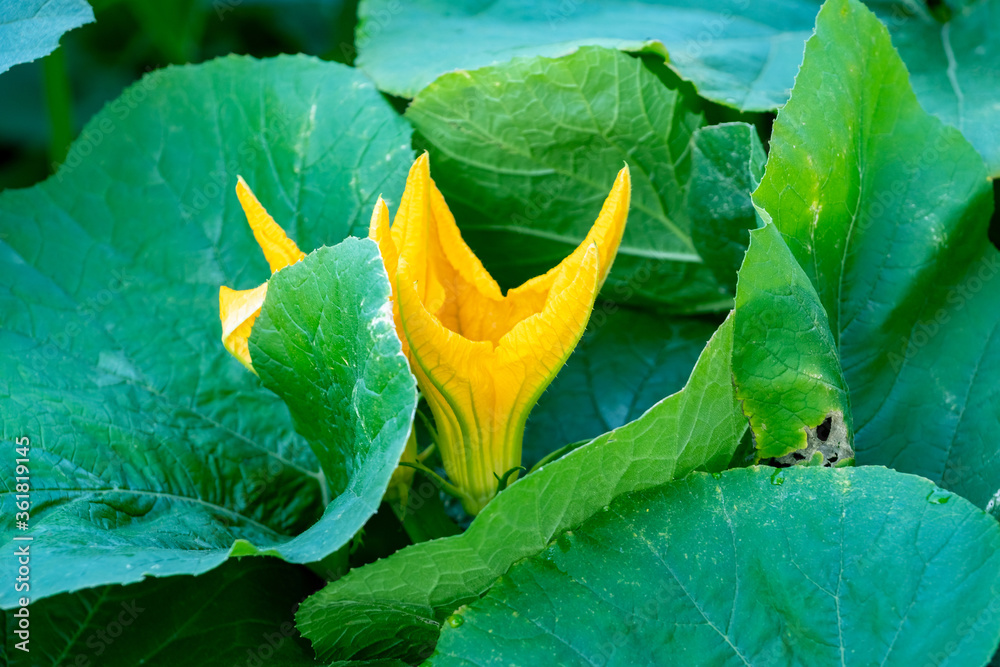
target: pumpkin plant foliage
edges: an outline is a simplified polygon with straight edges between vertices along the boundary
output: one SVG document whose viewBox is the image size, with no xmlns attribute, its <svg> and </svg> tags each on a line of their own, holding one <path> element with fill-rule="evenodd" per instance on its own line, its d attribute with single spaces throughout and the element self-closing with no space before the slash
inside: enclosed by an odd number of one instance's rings
<svg viewBox="0 0 1000 667">
<path fill-rule="evenodd" d="M 850 393 L 859 462 L 884 464 L 928 477 L 984 507 L 1000 486 L 1000 453 L 991 443 L 1000 411 L 1000 349 L 994 344 L 1000 312 L 1000 292 L 992 282 L 1000 270 L 1000 255 L 986 236 L 993 207 L 992 192 L 982 160 L 959 132 L 926 113 L 912 92 L 905 69 L 884 28 L 868 12 L 854 5 L 828 6 L 820 14 L 816 34 L 807 45 L 795 92 L 775 123 L 766 172 L 753 200 L 768 213 L 816 290 L 826 312 Z M 870 45 L 865 51 L 843 48 L 853 40 Z"/>
<path fill-rule="evenodd" d="M 149 76 L 147 102 L 119 119 L 113 105 L 90 125 L 90 133 L 111 122 L 106 140 L 76 169 L 68 163 L 55 177 L 32 189 L 6 193 L 2 200 L 5 301 L 3 310 L 4 396 L 1 406 L 5 439 L 32 436 L 35 566 L 51 573 L 32 587 L 35 598 L 97 585 L 139 581 L 148 575 L 193 574 L 209 570 L 233 554 L 267 551 L 297 562 L 319 561 L 346 544 L 374 511 L 406 437 L 415 403 L 414 386 L 389 322 L 376 332 L 370 320 L 388 302 L 389 282 L 378 266 L 375 244 L 343 246 L 302 263 L 296 282 L 315 283 L 315 296 L 295 310 L 295 319 L 317 317 L 333 309 L 356 314 L 354 326 L 338 317 L 337 339 L 357 339 L 347 348 L 324 348 L 323 355 L 353 355 L 353 366 L 371 358 L 381 374 L 399 376 L 389 384 L 385 410 L 351 417 L 380 438 L 382 452 L 367 453 L 369 441 L 317 436 L 319 457 L 293 429 L 291 418 L 306 399 L 298 385 L 263 377 L 287 402 L 234 370 L 218 342 L 214 297 L 224 276 L 244 283 L 258 262 L 241 212 L 226 203 L 230 187 L 220 181 L 230 168 L 241 170 L 296 220 L 302 237 L 336 243 L 351 230 L 388 178 L 405 176 L 409 131 L 362 75 L 350 69 L 297 56 L 264 61 L 233 57 L 192 68 L 173 69 Z M 294 363 L 298 381 L 312 383 L 324 360 L 290 360 L 283 340 L 306 322 L 275 323 L 259 346 L 275 367 Z M 328 391 L 350 394 L 354 373 L 324 374 Z M 8 457 L 4 514 L 14 516 L 14 460 Z M 327 480 L 321 471 L 339 469 L 351 480 Z M 368 128 L 352 120 L 359 107 L 368 110 Z M 344 192 L 336 211 L 325 205 L 326 196 Z M 356 282 L 330 281 L 333 266 Z M 13 550 L 14 526 L 4 526 L 4 543 Z M 3 591 L 3 605 L 12 606 L 17 598 L 12 588 Z M 380 168 L 365 173 L 365 158 Z"/>
<path fill-rule="evenodd" d="M 2 589 L 4 660 L 12 664 L 558 665 L 771 664 L 986 665 L 1000 646 L 1000 340 L 1000 255 L 989 238 L 1000 153 L 998 0 L 939 3 L 843 0 L 572 2 L 360 1 L 343 65 L 304 55 L 230 56 L 148 72 L 89 121 L 54 174 L 29 188 L 0 192 L 0 545 L 14 564 Z M 0 2 L 0 71 L 51 51 L 61 33 L 92 18 L 83 2 Z M 207 31 L 250 26 L 228 4 Z M 115 3 L 95 3 L 97 24 Z"/>
<path fill-rule="evenodd" d="M 59 40 L 64 33 L 94 20 L 93 11 L 85 0 L 70 0 L 59 2 L 48 0 L 4 0 L 0 6 L 0 74 L 18 64 L 29 62 L 49 54 L 58 47 Z"/>
</svg>

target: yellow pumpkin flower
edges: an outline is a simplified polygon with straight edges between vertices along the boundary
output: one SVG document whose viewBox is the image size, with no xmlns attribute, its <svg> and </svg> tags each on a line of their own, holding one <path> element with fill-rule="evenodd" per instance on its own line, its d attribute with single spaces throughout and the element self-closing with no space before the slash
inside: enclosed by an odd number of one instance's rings
<svg viewBox="0 0 1000 667">
<path fill-rule="evenodd" d="M 254 373 L 248 348 L 248 341 L 254 322 L 259 314 L 266 295 L 267 286 L 267 282 L 249 290 L 233 290 L 224 286 L 220 287 L 220 317 L 222 324 L 222 341 L 227 350 Z M 238 177 L 236 192 L 254 235 L 270 266 L 272 274 L 303 259 L 305 255 L 266 211 L 242 178 Z"/>
<path fill-rule="evenodd" d="M 437 442 L 446 471 L 467 512 L 477 514 L 498 491 L 500 479 L 519 468 L 524 427 L 529 412 L 570 355 L 584 331 L 598 293 L 610 269 L 623 234 L 630 198 L 629 168 L 621 169 L 598 217 L 584 241 L 555 268 L 504 294 L 463 239 L 447 204 L 431 178 L 426 153 L 412 165 L 398 212 L 390 228 L 387 204 L 379 197 L 372 216 L 369 236 L 378 243 L 392 287 L 395 324 L 412 369 L 435 418 Z M 267 282 L 251 290 L 220 289 L 220 313 L 225 347 L 253 372 L 247 341 L 266 296 Z M 265 210 L 241 178 L 236 191 L 254 235 L 274 273 L 306 256 Z M 395 471 L 387 496 L 399 512 L 405 505 L 413 470 L 402 466 Z M 415 434 L 411 432 L 402 461 L 417 461 Z"/>
<path fill-rule="evenodd" d="M 570 355 L 584 331 L 598 293 L 610 269 L 623 234 L 630 198 L 630 180 L 627 166 L 621 170 L 594 225 L 582 243 L 554 269 L 504 293 L 465 242 L 443 197 L 430 176 L 428 155 L 424 154 L 412 165 L 398 212 L 390 229 L 387 205 L 379 199 L 372 217 L 369 236 L 378 243 L 393 287 L 394 317 L 413 371 L 435 418 L 438 445 L 446 473 L 459 492 L 465 510 L 476 515 L 497 492 L 500 479 L 520 465 L 524 426 L 530 411 Z"/>
</svg>

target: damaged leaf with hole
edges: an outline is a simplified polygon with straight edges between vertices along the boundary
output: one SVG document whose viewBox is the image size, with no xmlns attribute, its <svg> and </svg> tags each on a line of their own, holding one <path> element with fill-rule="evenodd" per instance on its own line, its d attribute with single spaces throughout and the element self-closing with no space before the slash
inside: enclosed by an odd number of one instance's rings
<svg viewBox="0 0 1000 667">
<path fill-rule="evenodd" d="M 765 463 L 778 467 L 789 467 L 794 465 L 809 466 L 836 467 L 853 466 L 855 454 L 851 443 L 850 434 L 842 413 L 838 411 L 829 414 L 824 421 L 814 428 L 805 428 L 807 444 L 803 449 L 796 450 L 783 456 L 767 459 Z"/>
<path fill-rule="evenodd" d="M 850 465 L 853 461 L 853 434 L 849 396 L 841 368 L 837 346 L 824 309 L 813 286 L 794 258 L 778 230 L 763 215 L 766 222 L 762 228 L 752 231 L 750 244 L 738 277 L 735 314 L 733 370 L 738 398 L 752 430 L 758 460 L 765 459 L 777 466 L 806 465 L 829 466 Z"/>
</svg>

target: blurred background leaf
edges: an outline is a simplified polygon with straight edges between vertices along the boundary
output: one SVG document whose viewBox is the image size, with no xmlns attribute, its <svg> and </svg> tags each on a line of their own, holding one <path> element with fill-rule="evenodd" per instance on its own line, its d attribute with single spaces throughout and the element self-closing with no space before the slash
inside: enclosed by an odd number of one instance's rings
<svg viewBox="0 0 1000 667">
<path fill-rule="evenodd" d="M 53 173 L 71 141 L 90 118 L 146 72 L 173 64 L 196 63 L 231 53 L 267 57 L 283 53 L 304 53 L 347 64 L 353 63 L 356 0 L 173 0 L 153 3 L 146 0 L 92 0 L 96 21 L 62 36 L 61 48 L 42 60 L 17 66 L 0 76 L 0 98 L 3 102 L 3 113 L 0 117 L 0 189 L 31 186 Z"/>
</svg>

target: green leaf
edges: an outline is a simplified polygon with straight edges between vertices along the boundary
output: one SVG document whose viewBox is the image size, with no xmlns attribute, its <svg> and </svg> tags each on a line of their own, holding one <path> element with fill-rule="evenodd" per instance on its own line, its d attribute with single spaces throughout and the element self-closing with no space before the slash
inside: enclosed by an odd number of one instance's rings
<svg viewBox="0 0 1000 667">
<path fill-rule="evenodd" d="M 716 327 L 708 320 L 661 315 L 621 308 L 612 303 L 598 303 L 593 312 L 587 330 L 567 363 L 533 409 L 526 425 L 522 454 L 523 463 L 529 468 L 550 453 L 566 444 L 590 440 L 604 433 L 635 420 L 661 399 L 678 391 L 683 387 L 699 355 Z"/>
<path fill-rule="evenodd" d="M 363 75 L 349 68 L 304 57 L 282 57 L 267 61 L 230 57 L 199 66 L 166 69 L 143 78 L 90 122 L 57 175 L 34 188 L 0 194 L 0 439 L 31 438 L 33 567 L 47 575 L 32 583 L 32 599 L 104 584 L 138 582 L 145 577 L 203 573 L 224 561 L 238 540 L 240 554 L 250 551 L 242 541 L 301 560 L 318 560 L 339 548 L 345 535 L 360 526 L 340 526 L 334 508 L 308 538 L 283 547 L 319 519 L 325 509 L 319 460 L 293 428 L 287 406 L 226 352 L 219 341 L 218 287 L 250 288 L 271 274 L 233 193 L 237 174 L 243 175 L 269 210 L 304 250 L 337 242 L 353 230 L 365 230 L 378 193 L 399 194 L 412 158 L 409 129 Z M 14 516 L 14 456 L 0 460 L 2 515 Z M 356 354 L 365 352 L 372 323 L 358 330 Z M 348 314 L 369 308 L 348 297 L 341 306 Z M 14 525 L 4 524 L 0 544 L 9 551 Z M 360 267 L 373 283 L 385 278 L 375 269 Z M 14 589 L 4 589 L 1 606 L 10 607 Z"/>
<path fill-rule="evenodd" d="M 850 401 L 835 342 L 825 313 L 814 288 L 772 223 L 750 232 L 750 246 L 739 274 L 735 312 L 733 370 L 737 393 L 754 434 L 758 457 L 779 458 L 796 452 L 787 463 L 809 459 L 818 452 L 826 466 L 853 457 Z"/>
<path fill-rule="evenodd" d="M 361 0 L 356 38 L 359 51 L 357 62 L 382 89 L 399 96 L 413 97 L 439 76 L 457 69 L 470 70 L 500 63 L 522 55 L 563 56 L 583 45 L 597 45 L 630 51 L 666 54 L 668 67 L 695 85 L 701 97 L 745 111 L 772 111 L 786 102 L 820 3 L 814 0 L 782 0 L 779 4 L 728 0 L 694 4 L 680 0 L 646 0 L 630 3 L 627 9 L 612 0 L 589 2 L 545 0 L 528 4 L 514 0 L 493 2 L 434 0 L 401 3 L 396 0 Z M 983 0 L 961 3 L 943 25 L 923 4 L 909 0 L 869 2 L 891 31 L 893 42 L 908 67 L 916 94 L 924 108 L 960 130 L 985 158 L 993 175 L 1000 175 L 1000 125 L 995 120 L 1000 100 L 1000 0 Z"/>
<path fill-rule="evenodd" d="M 964 4 L 953 12 L 950 20 L 942 24 L 917 4 L 901 1 L 877 11 L 889 27 L 893 41 L 909 71 L 911 84 L 923 108 L 950 125 L 959 129 L 984 158 L 992 175 L 1000 177 L 1000 124 L 997 120 L 1000 103 L 1000 0 L 979 0 Z"/>
<path fill-rule="evenodd" d="M 763 175 L 766 155 L 755 128 L 747 123 L 727 123 L 700 128 L 693 136 L 692 151 L 692 171 L 688 205 L 691 222 L 691 237 L 696 250 L 721 284 L 730 292 L 735 292 L 737 271 L 742 263 L 749 241 L 749 230 L 757 227 L 758 221 L 750 196 Z"/>
<path fill-rule="evenodd" d="M 375 241 L 348 238 L 336 246 L 320 248 L 300 262 L 276 273 L 269 282 L 267 296 L 248 343 L 251 357 L 263 384 L 285 400 L 298 431 L 309 443 L 322 468 L 332 502 L 326 506 L 323 519 L 275 551 L 293 562 L 311 562 L 327 556 L 330 545 L 344 546 L 376 511 L 406 444 L 417 405 L 417 387 L 394 327 L 390 283 Z"/>
<path fill-rule="evenodd" d="M 714 476 L 699 474 L 644 492 L 621 496 L 605 511 L 557 537 L 545 551 L 516 565 L 481 599 L 458 611 L 445 626 L 431 665 L 522 665 L 547 663 L 565 665 L 640 665 L 683 664 L 921 665 L 931 659 L 936 664 L 979 666 L 988 660 L 1000 637 L 1000 619 L 993 604 L 1000 591 L 1000 525 L 963 499 L 940 491 L 927 480 L 879 468 L 775 470 L 767 467 L 733 470 Z"/>
<path fill-rule="evenodd" d="M 501 284 L 514 286 L 553 267 L 583 240 L 598 214 L 619 169 L 627 162 L 632 172 L 632 193 L 628 224 L 604 294 L 610 299 L 632 303 L 664 303 L 676 310 L 718 310 L 732 303 L 694 249 L 685 203 L 690 172 L 689 145 L 691 133 L 705 121 L 678 91 L 670 90 L 638 60 L 609 49 L 588 47 L 562 58 L 519 59 L 505 65 L 444 76 L 418 95 L 405 114 L 431 148 L 432 173 L 461 224 L 463 235 Z"/>
<path fill-rule="evenodd" d="M 774 125 L 766 174 L 753 199 L 768 212 L 818 292 L 837 343 L 853 410 L 857 462 L 882 464 L 928 477 L 983 507 L 1000 485 L 1000 464 L 995 435 L 1000 406 L 1000 293 L 994 281 L 1000 267 L 1000 255 L 987 239 L 993 194 L 981 159 L 960 133 L 922 110 L 909 86 L 906 70 L 891 45 L 885 27 L 857 1 L 830 0 L 819 15 L 816 35 L 809 42 L 793 95 Z"/>
<path fill-rule="evenodd" d="M 0 74 L 16 65 L 32 61 L 47 55 L 59 47 L 59 40 L 64 33 L 94 20 L 93 11 L 85 0 L 0 0 Z"/>
<path fill-rule="evenodd" d="M 209 573 L 196 577 L 188 576 L 149 580 L 127 586 L 110 585 L 32 602 L 30 608 L 30 656 L 14 649 L 12 664 L 92 666 L 96 665 L 207 666 L 222 664 L 279 664 L 289 666 L 315 665 L 308 648 L 294 627 L 293 612 L 301 598 L 315 588 L 317 580 L 306 568 L 289 565 L 272 558 L 235 559 Z M 8 637 L 18 641 L 11 631 L 14 617 L 7 613 Z"/>
<path fill-rule="evenodd" d="M 800 62 L 804 42 L 812 29 L 818 3 L 805 0 L 783 0 L 765 5 L 738 0 L 719 0 L 710 4 L 671 0 L 633 2 L 626 7 L 610 0 L 583 3 L 547 0 L 527 4 L 513 0 L 493 2 L 433 0 L 401 3 L 390 0 L 362 0 L 356 37 L 359 53 L 357 62 L 384 91 L 410 98 L 440 75 L 457 69 L 473 69 L 501 62 L 517 56 L 539 55 L 554 57 L 566 55 L 582 45 L 596 45 L 633 51 L 669 52 L 668 65 L 681 77 L 694 83 L 702 97 L 746 111 L 775 109 L 784 102 Z"/>
<path fill-rule="evenodd" d="M 298 628 L 312 642 L 319 659 L 403 658 L 411 661 L 427 655 L 432 649 L 442 621 L 458 606 L 475 598 L 519 560 L 542 551 L 554 535 L 587 519 L 620 494 L 655 486 L 698 469 L 721 470 L 728 465 L 746 427 L 731 384 L 732 318 L 726 320 L 708 343 L 683 390 L 659 402 L 639 419 L 611 432 L 518 480 L 487 506 L 464 534 L 410 546 L 387 558 L 352 571 L 304 602 L 297 615 Z"/>
</svg>

